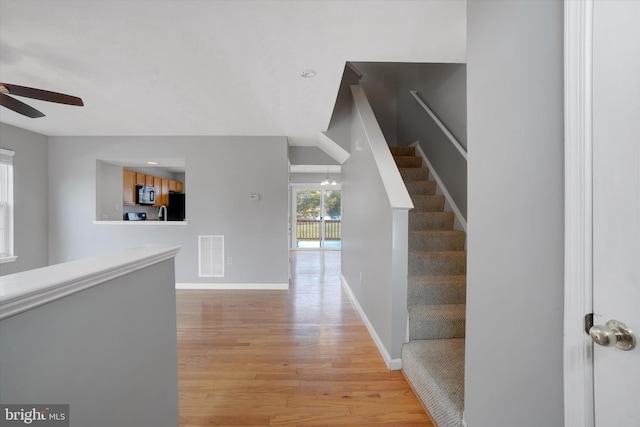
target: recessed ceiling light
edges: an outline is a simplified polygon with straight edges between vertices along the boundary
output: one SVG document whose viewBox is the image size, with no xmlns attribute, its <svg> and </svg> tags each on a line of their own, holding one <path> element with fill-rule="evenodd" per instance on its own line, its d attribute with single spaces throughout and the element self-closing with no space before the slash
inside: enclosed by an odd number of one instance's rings
<svg viewBox="0 0 640 427">
<path fill-rule="evenodd" d="M 147 161 L 146 163 L 149 165 L 158 165 L 158 162 L 154 161 Z"/>
<path fill-rule="evenodd" d="M 311 78 L 315 76 L 316 74 L 317 73 L 313 70 L 309 69 L 301 72 L 301 77 L 306 78 Z"/>
</svg>

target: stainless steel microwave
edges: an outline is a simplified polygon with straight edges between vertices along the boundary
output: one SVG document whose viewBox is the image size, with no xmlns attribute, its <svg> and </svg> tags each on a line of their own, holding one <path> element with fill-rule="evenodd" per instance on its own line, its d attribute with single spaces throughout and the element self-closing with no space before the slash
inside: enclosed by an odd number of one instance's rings
<svg viewBox="0 0 640 427">
<path fill-rule="evenodd" d="M 137 186 L 137 194 L 136 203 L 142 205 L 151 205 L 155 204 L 156 198 L 156 191 L 155 187 L 151 186 Z"/>
</svg>

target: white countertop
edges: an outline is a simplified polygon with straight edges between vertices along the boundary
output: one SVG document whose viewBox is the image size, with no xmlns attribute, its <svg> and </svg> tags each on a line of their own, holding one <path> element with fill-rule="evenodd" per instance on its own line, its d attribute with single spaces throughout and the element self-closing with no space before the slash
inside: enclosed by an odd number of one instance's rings
<svg viewBox="0 0 640 427">
<path fill-rule="evenodd" d="M 103 225 L 127 225 L 125 226 L 135 225 L 150 226 L 148 225 L 157 226 L 182 226 L 190 224 L 187 220 L 179 221 L 163 221 L 155 220 L 133 221 L 126 220 L 114 221 L 99 221 L 95 220 L 92 224 Z"/>
<path fill-rule="evenodd" d="M 81 259 L 0 277 L 0 320 L 88 288 L 132 272 L 175 257 L 182 246 L 161 244 L 163 245 L 147 245 L 93 257 Z"/>
</svg>

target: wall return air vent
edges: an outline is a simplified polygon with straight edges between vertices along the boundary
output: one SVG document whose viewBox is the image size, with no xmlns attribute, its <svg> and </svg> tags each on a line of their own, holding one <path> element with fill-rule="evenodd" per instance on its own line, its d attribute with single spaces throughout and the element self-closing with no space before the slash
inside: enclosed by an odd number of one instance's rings
<svg viewBox="0 0 640 427">
<path fill-rule="evenodd" d="M 220 235 L 202 235 L 198 237 L 199 277 L 224 277 L 224 236 Z"/>
</svg>

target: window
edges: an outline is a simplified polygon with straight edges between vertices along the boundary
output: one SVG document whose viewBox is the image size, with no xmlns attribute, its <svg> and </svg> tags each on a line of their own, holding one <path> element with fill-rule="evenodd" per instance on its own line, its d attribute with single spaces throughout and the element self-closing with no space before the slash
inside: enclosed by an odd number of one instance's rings
<svg viewBox="0 0 640 427">
<path fill-rule="evenodd" d="M 15 261 L 13 242 L 13 158 L 15 153 L 13 151 L 0 148 L 0 263 Z"/>
</svg>

